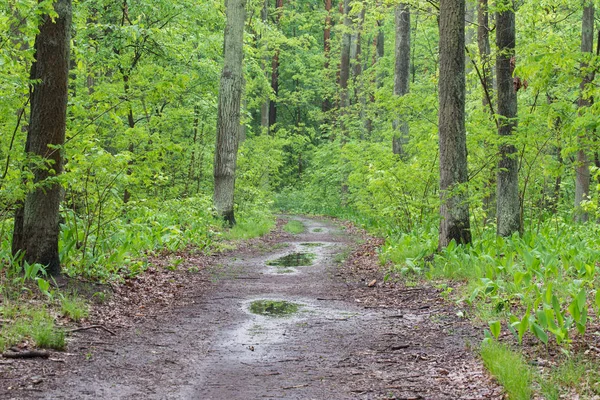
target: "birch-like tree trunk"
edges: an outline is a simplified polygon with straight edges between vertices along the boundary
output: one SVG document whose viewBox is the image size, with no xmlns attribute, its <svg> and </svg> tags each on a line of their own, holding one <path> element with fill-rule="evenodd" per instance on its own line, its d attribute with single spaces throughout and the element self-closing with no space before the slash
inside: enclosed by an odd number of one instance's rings
<svg viewBox="0 0 600 400">
<path fill-rule="evenodd" d="M 512 1 L 506 0 L 511 2 L 502 7 L 506 10 L 497 13 L 496 24 L 496 39 L 498 51 L 496 62 L 497 86 L 499 125 L 498 131 L 502 141 L 499 150 L 499 158 L 497 174 L 497 233 L 501 236 L 508 236 L 520 231 L 522 226 L 520 209 L 518 177 L 518 162 L 515 156 L 516 148 L 510 141 L 513 133 L 517 126 L 517 97 L 513 79 L 513 73 L 515 58 L 515 14 Z"/>
<path fill-rule="evenodd" d="M 36 189 L 27 195 L 22 210 L 16 213 L 13 240 L 13 251 L 23 251 L 27 262 L 45 265 L 47 273 L 54 276 L 60 274 L 60 262 L 58 248 L 59 230 L 59 208 L 63 192 L 62 187 L 56 179 L 62 172 L 64 160 L 64 150 L 68 93 L 68 81 L 70 57 L 70 37 L 72 14 L 71 0 L 59 0 L 53 5 L 58 17 L 44 16 L 35 43 L 35 61 L 31 69 L 31 79 L 37 83 L 32 85 L 30 122 L 25 151 L 29 156 L 39 158 L 44 164 L 31 165 Z"/>
<path fill-rule="evenodd" d="M 394 96 L 403 96 L 409 93 L 410 75 L 410 65 L 411 49 L 410 38 L 411 32 L 410 11 L 409 4 L 402 3 L 395 8 L 395 25 L 396 29 L 395 40 L 396 40 L 395 47 L 394 92 Z M 405 154 L 405 145 L 407 144 L 409 135 L 409 127 L 406 115 L 402 112 L 393 122 L 394 133 L 393 142 L 393 153 L 403 157 Z"/>
<path fill-rule="evenodd" d="M 460 244 L 471 243 L 467 183 L 468 178 L 465 121 L 465 97 L 466 93 L 465 78 L 465 0 L 441 0 L 439 24 L 440 38 L 439 47 L 440 51 L 439 94 L 439 127 L 441 219 L 439 235 L 439 249 L 445 248 L 453 239 Z"/>
<path fill-rule="evenodd" d="M 579 222 L 587 222 L 590 216 L 581 207 L 581 203 L 589 198 L 591 177 L 590 174 L 590 162 L 588 157 L 589 147 L 589 133 L 584 131 L 579 133 L 578 138 L 578 145 L 576 171 L 575 200 L 575 219 Z M 582 29 L 581 52 L 584 54 L 593 52 L 594 34 L 594 6 L 593 2 L 589 2 L 584 6 L 582 21 Z M 587 60 L 583 60 L 580 65 L 585 74 L 580 85 L 580 95 L 578 105 L 581 110 L 591 105 L 591 101 L 589 97 L 585 92 L 589 84 L 593 81 L 594 77 L 593 73 L 587 72 L 589 65 Z"/>
<path fill-rule="evenodd" d="M 226 23 L 224 39 L 224 64 L 220 82 L 218 106 L 217 135 L 214 168 L 214 203 L 217 213 L 231 226 L 235 225 L 234 208 L 234 194 L 237 156 L 241 127 L 240 123 L 243 80 L 243 40 L 246 11 L 246 0 L 226 0 Z"/>
</svg>

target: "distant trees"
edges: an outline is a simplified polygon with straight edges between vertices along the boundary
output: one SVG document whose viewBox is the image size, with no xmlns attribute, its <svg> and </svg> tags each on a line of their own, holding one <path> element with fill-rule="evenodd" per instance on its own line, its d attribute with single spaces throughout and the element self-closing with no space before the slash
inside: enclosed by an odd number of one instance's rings
<svg viewBox="0 0 600 400">
<path fill-rule="evenodd" d="M 439 248 L 444 248 L 453 240 L 459 244 L 471 243 L 468 193 L 466 185 L 468 180 L 466 135 L 465 126 L 465 33 L 464 29 L 465 7 L 465 0 L 440 0 L 439 32 L 440 36 L 439 49 L 439 111 L 438 115 L 439 135 L 440 195 L 441 204 L 440 213 L 441 218 L 439 234 Z"/>
<path fill-rule="evenodd" d="M 34 188 L 26 197 L 22 206 L 17 209 L 15 217 L 12 248 L 14 253 L 22 250 L 25 260 L 29 263 L 37 263 L 47 266 L 46 272 L 55 276 L 61 272 L 58 245 L 60 229 L 59 224 L 59 207 L 62 197 L 63 189 L 58 179 L 63 170 L 67 103 L 70 54 L 70 36 L 72 15 L 71 0 L 59 0 L 53 5 L 57 16 L 44 15 L 35 42 L 35 59 L 31 69 L 31 113 L 25 149 L 33 175 L 32 179 Z"/>
<path fill-rule="evenodd" d="M 243 46 L 244 24 L 246 16 L 246 0 L 227 0 L 226 7 L 226 24 L 224 38 L 224 61 L 219 90 L 217 132 L 214 169 L 214 204 L 218 214 L 232 227 L 236 222 L 234 212 L 234 194 L 236 175 L 236 166 L 241 127 L 240 123 L 241 103 L 243 84 Z"/>
</svg>

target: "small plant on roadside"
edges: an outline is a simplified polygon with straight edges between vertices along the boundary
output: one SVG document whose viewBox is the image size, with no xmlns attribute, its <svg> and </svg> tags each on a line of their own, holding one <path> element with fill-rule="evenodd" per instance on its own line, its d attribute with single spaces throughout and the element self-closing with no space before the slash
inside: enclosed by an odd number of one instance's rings
<svg viewBox="0 0 600 400">
<path fill-rule="evenodd" d="M 62 315 L 71 319 L 76 322 L 78 322 L 89 315 L 89 311 L 87 303 L 82 299 L 75 296 L 61 296 L 60 302 Z"/>
</svg>

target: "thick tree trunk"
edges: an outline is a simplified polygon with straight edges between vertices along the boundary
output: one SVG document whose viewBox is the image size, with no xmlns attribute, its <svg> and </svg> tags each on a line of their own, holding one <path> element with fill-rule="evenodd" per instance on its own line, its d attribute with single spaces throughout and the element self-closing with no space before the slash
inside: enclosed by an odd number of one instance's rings
<svg viewBox="0 0 600 400">
<path fill-rule="evenodd" d="M 274 99 L 270 101 L 269 114 L 269 130 L 276 124 L 277 120 L 277 99 L 279 91 L 279 61 L 280 53 L 279 49 L 276 49 L 272 61 L 271 84 Z M 281 24 L 280 23 L 283 12 L 283 0 L 276 0 L 277 16 L 277 25 Z"/>
<path fill-rule="evenodd" d="M 23 250 L 27 263 L 37 263 L 47 266 L 46 271 L 51 275 L 60 275 L 60 263 L 58 250 L 59 226 L 59 206 L 62 199 L 62 186 L 53 179 L 62 173 L 63 165 L 63 149 L 59 147 L 64 145 L 65 139 L 70 53 L 70 34 L 72 14 L 71 0 L 59 0 L 53 5 L 58 17 L 44 16 L 35 44 L 35 60 L 31 70 L 31 79 L 39 82 L 32 86 L 30 124 L 26 144 L 26 153 L 44 160 L 44 166 L 37 165 L 33 167 L 34 182 L 37 188 L 27 195 L 21 212 L 16 213 L 13 251 Z"/>
<path fill-rule="evenodd" d="M 395 48 L 394 95 L 399 96 L 403 96 L 409 93 L 411 48 L 410 39 L 411 30 L 410 15 L 410 9 L 407 3 L 402 3 L 396 7 L 395 12 L 396 39 Z M 393 123 L 394 132 L 393 143 L 393 153 L 405 157 L 405 147 L 408 141 L 409 135 L 409 126 L 406 116 L 401 114 Z"/>
<path fill-rule="evenodd" d="M 499 150 L 499 158 L 497 176 L 497 233 L 501 236 L 509 236 L 516 232 L 520 232 L 522 227 L 519 197 L 518 172 L 518 163 L 515 156 L 516 150 L 515 146 L 510 143 L 510 139 L 517 126 L 517 98 L 513 78 L 515 46 L 515 14 L 512 2 L 505 11 L 497 12 L 496 38 L 498 53 L 496 61 L 499 126 L 499 134 L 502 140 Z"/>
<path fill-rule="evenodd" d="M 441 208 L 440 209 L 441 219 L 439 237 L 439 249 L 445 248 L 453 239 L 459 244 L 471 243 L 471 239 L 468 200 L 468 192 L 466 186 L 468 179 L 465 122 L 465 33 L 464 29 L 465 9 L 465 0 L 441 0 L 439 24 L 440 35 L 439 110 L 440 187 Z"/>
<path fill-rule="evenodd" d="M 214 168 L 214 203 L 217 213 L 231 226 L 235 225 L 234 208 L 234 192 L 237 156 L 240 134 L 241 100 L 243 81 L 243 72 L 242 68 L 243 56 L 243 38 L 246 13 L 246 0 L 227 0 L 226 9 L 226 24 L 224 42 L 224 64 L 220 82 L 218 106 L 217 135 Z"/>
<path fill-rule="evenodd" d="M 591 178 L 590 173 L 590 162 L 588 157 L 589 147 L 589 136 L 587 132 L 583 132 L 578 135 L 578 145 L 576 171 L 575 204 L 575 219 L 579 222 L 584 222 L 588 221 L 589 217 L 588 213 L 581 209 L 581 205 L 582 201 L 589 199 Z M 582 30 L 581 53 L 593 53 L 594 31 L 594 5 L 590 1 L 584 8 L 582 20 Z M 591 106 L 591 99 L 586 95 L 585 91 L 589 83 L 593 81 L 594 77 L 593 73 L 586 73 L 580 85 L 580 89 L 579 108 L 582 109 Z M 589 67 L 588 62 L 584 60 L 581 63 L 581 70 L 586 71 Z"/>
</svg>

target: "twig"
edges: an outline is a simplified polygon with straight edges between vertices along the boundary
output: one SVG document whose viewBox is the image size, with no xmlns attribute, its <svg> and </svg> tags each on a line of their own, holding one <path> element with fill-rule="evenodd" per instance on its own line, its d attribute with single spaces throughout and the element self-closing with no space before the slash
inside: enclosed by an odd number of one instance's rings
<svg viewBox="0 0 600 400">
<path fill-rule="evenodd" d="M 39 358 L 48 358 L 50 355 L 50 353 L 46 351 L 31 350 L 29 351 L 13 352 L 11 351 L 2 353 L 3 358 L 16 359 Z"/>
<path fill-rule="evenodd" d="M 94 329 L 99 329 L 103 330 L 107 332 L 113 336 L 116 336 L 116 333 L 102 325 L 91 325 L 91 326 L 76 328 L 69 331 L 71 333 L 76 332 L 89 330 Z"/>
</svg>

